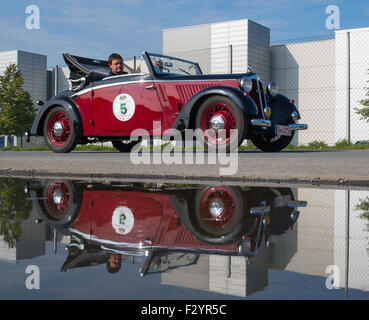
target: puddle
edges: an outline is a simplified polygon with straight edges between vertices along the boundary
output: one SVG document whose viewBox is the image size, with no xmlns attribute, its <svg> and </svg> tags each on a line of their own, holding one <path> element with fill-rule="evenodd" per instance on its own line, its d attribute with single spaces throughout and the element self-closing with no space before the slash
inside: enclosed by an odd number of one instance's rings
<svg viewBox="0 0 369 320">
<path fill-rule="evenodd" d="M 213 299 L 369 299 L 369 190 L 336 190 L 332 189 L 212 185 L 103 182 L 56 180 L 35 180 L 0 178 L 0 270 L 1 278 L 0 299 Z"/>
</svg>

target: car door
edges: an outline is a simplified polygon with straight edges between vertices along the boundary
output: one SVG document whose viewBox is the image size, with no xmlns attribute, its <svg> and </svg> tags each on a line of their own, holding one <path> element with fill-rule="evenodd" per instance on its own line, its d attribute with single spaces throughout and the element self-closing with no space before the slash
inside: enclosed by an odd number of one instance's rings
<svg viewBox="0 0 369 320">
<path fill-rule="evenodd" d="M 92 205 L 91 235 L 101 239 L 117 242 L 128 242 L 135 244 L 144 243 L 144 241 L 154 239 L 157 230 L 161 224 L 163 213 L 163 208 L 160 200 L 156 200 L 156 195 L 142 192 L 100 191 L 94 191 Z"/>
<path fill-rule="evenodd" d="M 93 119 L 95 130 L 105 135 L 118 135 L 129 135 L 132 130 L 139 129 L 152 130 L 154 121 L 162 122 L 163 116 L 162 107 L 155 89 L 154 84 L 151 80 L 144 80 L 134 76 L 130 77 L 124 76 L 106 81 L 100 81 L 94 84 L 92 105 L 93 111 Z"/>
</svg>

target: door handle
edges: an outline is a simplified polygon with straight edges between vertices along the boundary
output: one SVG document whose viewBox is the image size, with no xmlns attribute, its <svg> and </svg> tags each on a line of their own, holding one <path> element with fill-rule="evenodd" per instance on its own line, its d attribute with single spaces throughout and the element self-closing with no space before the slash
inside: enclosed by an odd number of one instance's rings
<svg viewBox="0 0 369 320">
<path fill-rule="evenodd" d="M 157 88 L 153 85 L 149 86 L 144 87 L 148 90 L 154 90 Z"/>
</svg>

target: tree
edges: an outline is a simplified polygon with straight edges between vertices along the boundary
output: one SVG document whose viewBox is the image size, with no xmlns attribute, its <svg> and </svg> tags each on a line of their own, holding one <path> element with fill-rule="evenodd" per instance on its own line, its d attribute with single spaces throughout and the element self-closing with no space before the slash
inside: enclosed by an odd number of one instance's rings
<svg viewBox="0 0 369 320">
<path fill-rule="evenodd" d="M 360 115 L 362 117 L 359 119 L 365 119 L 369 122 L 369 87 L 366 87 L 368 88 L 364 88 L 367 90 L 366 97 L 368 97 L 367 99 L 364 99 L 360 101 L 360 102 L 363 107 L 364 108 L 358 109 L 360 108 L 355 108 L 356 113 Z M 367 81 L 368 82 L 369 84 L 369 81 Z"/>
<path fill-rule="evenodd" d="M 11 178 L 0 178 L 0 235 L 3 236 L 3 241 L 7 243 L 10 249 L 14 247 L 22 232 L 21 226 L 22 222 L 28 218 L 32 208 L 32 202 L 24 192 L 24 181 Z"/>
<path fill-rule="evenodd" d="M 23 83 L 23 79 L 15 64 L 10 64 L 7 68 L 3 76 L 0 76 L 0 134 L 9 135 L 23 136 L 24 132 L 31 127 L 35 116 L 35 109 L 29 93 L 22 88 Z"/>
</svg>

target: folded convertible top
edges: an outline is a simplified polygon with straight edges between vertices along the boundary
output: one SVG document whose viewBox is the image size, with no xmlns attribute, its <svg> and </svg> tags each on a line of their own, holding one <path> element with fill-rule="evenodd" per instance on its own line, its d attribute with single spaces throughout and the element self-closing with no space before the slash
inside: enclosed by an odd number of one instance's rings
<svg viewBox="0 0 369 320">
<path fill-rule="evenodd" d="M 89 78 L 93 78 L 90 80 L 97 80 L 109 76 L 110 70 L 108 61 L 88 58 L 71 55 L 68 53 L 64 53 L 63 57 L 70 70 L 70 78 L 73 80 L 79 79 L 82 77 Z M 133 69 L 124 64 L 124 71 L 130 73 L 134 73 Z"/>
<path fill-rule="evenodd" d="M 103 60 L 92 59 L 81 57 L 71 55 L 68 53 L 63 53 L 63 57 L 70 70 L 70 79 L 75 80 L 84 77 L 88 78 L 91 74 L 100 75 L 101 78 L 108 76 L 110 70 L 108 62 Z"/>
</svg>

